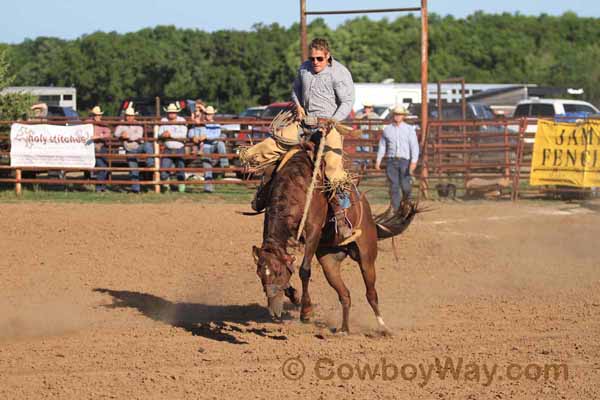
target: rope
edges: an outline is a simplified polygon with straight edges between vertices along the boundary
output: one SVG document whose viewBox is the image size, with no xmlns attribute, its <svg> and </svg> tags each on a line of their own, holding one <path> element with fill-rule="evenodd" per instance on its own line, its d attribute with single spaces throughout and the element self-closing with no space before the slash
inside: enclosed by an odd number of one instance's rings
<svg viewBox="0 0 600 400">
<path fill-rule="evenodd" d="M 311 182 L 307 191 L 307 198 L 305 204 L 303 215 L 300 223 L 297 235 L 296 240 L 300 240 L 306 221 L 312 198 L 313 193 L 316 183 L 316 181 L 320 171 L 320 167 L 324 150 L 325 144 L 325 135 L 322 135 L 320 141 L 312 177 Z"/>
</svg>

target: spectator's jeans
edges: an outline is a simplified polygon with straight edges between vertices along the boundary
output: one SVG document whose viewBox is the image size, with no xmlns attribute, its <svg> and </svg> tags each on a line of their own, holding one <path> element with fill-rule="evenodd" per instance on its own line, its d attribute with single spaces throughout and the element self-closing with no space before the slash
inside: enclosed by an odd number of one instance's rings
<svg viewBox="0 0 600 400">
<path fill-rule="evenodd" d="M 97 170 L 96 173 L 96 181 L 103 181 L 107 180 L 109 174 L 109 170 Z M 100 157 L 96 157 L 95 168 L 104 168 L 108 167 L 108 163 L 106 158 Z M 108 149 L 104 146 L 99 149 L 95 151 L 96 155 L 103 154 L 108 154 Z M 106 184 L 102 183 L 103 184 L 97 184 L 95 190 L 98 192 L 106 190 Z"/>
<path fill-rule="evenodd" d="M 203 144 L 202 151 L 203 154 L 226 154 L 226 150 L 225 143 L 221 141 L 214 141 L 212 142 L 206 142 Z M 202 158 L 202 168 L 208 169 L 216 166 L 216 160 L 209 158 Z M 219 163 L 221 168 L 225 168 L 229 167 L 229 161 L 227 157 L 223 157 L 219 159 Z M 213 179 L 213 175 L 212 171 L 207 171 L 203 174 L 206 181 L 210 181 Z M 214 189 L 214 185 L 210 183 L 205 183 L 205 191 L 212 192 Z"/>
<path fill-rule="evenodd" d="M 149 142 L 141 143 L 137 149 L 133 150 L 127 150 L 127 154 L 154 154 L 153 144 Z M 132 169 L 129 173 L 129 179 L 132 181 L 140 181 L 140 174 L 138 169 Z M 138 158 L 128 158 L 127 160 L 129 168 L 138 168 L 138 164 L 139 162 Z M 151 168 L 154 167 L 154 158 L 150 157 L 144 159 L 147 168 Z M 132 184 L 131 190 L 134 192 L 140 192 L 141 189 L 139 184 Z"/>
<path fill-rule="evenodd" d="M 165 157 L 161 159 L 161 168 L 176 168 L 181 169 L 185 168 L 184 158 L 180 157 Z M 164 154 L 184 155 L 184 147 L 177 149 L 164 148 Z M 160 174 L 161 180 L 168 180 L 171 174 L 171 171 L 162 171 Z M 185 172 L 182 170 L 176 172 L 177 180 L 181 181 L 185 181 Z"/>
<path fill-rule="evenodd" d="M 371 151 L 371 147 L 369 146 L 357 146 L 356 149 L 357 152 L 369 152 Z M 368 133 L 364 133 L 361 135 L 361 139 L 370 139 L 370 135 Z"/>
<path fill-rule="evenodd" d="M 356 148 L 356 152 L 359 153 L 367 153 L 371 152 L 372 148 L 369 146 L 357 146 Z M 361 159 L 355 162 L 355 164 L 359 166 L 366 165 L 364 166 L 368 168 L 369 160 L 365 159 Z M 364 133 L 361 135 L 361 139 L 370 139 L 370 135 L 368 133 Z"/>
<path fill-rule="evenodd" d="M 386 174 L 389 181 L 392 206 L 394 210 L 398 210 L 402 199 L 411 199 L 411 178 L 409 173 L 410 161 L 403 158 L 387 158 Z"/>
</svg>

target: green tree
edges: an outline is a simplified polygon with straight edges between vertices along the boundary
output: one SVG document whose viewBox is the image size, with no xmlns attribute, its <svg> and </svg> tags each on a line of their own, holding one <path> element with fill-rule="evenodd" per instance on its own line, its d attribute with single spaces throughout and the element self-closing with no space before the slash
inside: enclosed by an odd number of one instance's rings
<svg viewBox="0 0 600 400">
<path fill-rule="evenodd" d="M 34 100 L 31 95 L 18 93 L 10 93 L 6 94 L 0 95 L 0 119 L 7 120 L 15 120 L 21 118 L 27 114 Z M 6 55 L 6 49 L 0 47 L 0 91 L 13 83 L 14 77 L 9 74 L 9 64 Z"/>
<path fill-rule="evenodd" d="M 222 30 L 210 33 L 195 29 L 179 29 L 173 26 L 159 26 L 125 34 L 97 32 L 69 41 L 44 37 L 5 47 L 10 67 L 8 74 L 14 76 L 17 85 L 52 85 L 77 87 L 80 110 L 100 103 L 110 112 L 115 111 L 123 97 L 151 97 L 158 96 L 200 98 L 216 106 L 223 112 L 239 112 L 246 106 L 290 99 L 291 84 L 300 63 L 299 24 L 287 28 L 276 24 L 267 25 L 257 24 L 249 31 Z M 517 14 L 489 14 L 477 12 L 465 18 L 430 14 L 430 78 L 432 82 L 451 77 L 464 76 L 467 82 L 530 83 L 555 86 L 583 87 L 586 99 L 599 105 L 600 94 L 596 84 L 600 69 L 600 19 L 579 17 L 572 13 L 556 16 L 528 16 Z M 356 82 L 378 82 L 391 77 L 397 82 L 415 82 L 420 80 L 420 18 L 408 14 L 394 19 L 371 20 L 365 17 L 353 18 L 332 30 L 322 18 L 313 19 L 308 26 L 309 40 L 319 35 L 330 40 L 334 57 L 349 67 Z"/>
</svg>

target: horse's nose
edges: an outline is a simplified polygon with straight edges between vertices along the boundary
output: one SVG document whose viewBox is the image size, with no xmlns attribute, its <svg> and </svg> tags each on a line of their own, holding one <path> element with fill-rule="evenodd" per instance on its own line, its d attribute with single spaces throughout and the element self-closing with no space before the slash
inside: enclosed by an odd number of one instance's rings
<svg viewBox="0 0 600 400">
<path fill-rule="evenodd" d="M 271 316 L 272 317 L 276 319 L 280 319 L 283 311 L 283 305 L 284 301 L 283 297 L 283 293 L 279 293 L 279 294 L 273 297 L 268 297 L 268 306 L 269 312 Z"/>
</svg>

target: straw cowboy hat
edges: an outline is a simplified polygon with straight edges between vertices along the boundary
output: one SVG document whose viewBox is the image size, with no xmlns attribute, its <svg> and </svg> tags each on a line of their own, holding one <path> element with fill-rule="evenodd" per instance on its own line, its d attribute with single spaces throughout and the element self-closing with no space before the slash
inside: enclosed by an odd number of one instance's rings
<svg viewBox="0 0 600 400">
<path fill-rule="evenodd" d="M 96 106 L 92 108 L 91 113 L 91 114 L 96 115 L 102 115 L 105 113 L 101 110 L 100 106 Z"/>
<path fill-rule="evenodd" d="M 132 108 L 132 104 L 131 103 L 125 111 L 124 115 L 127 116 L 135 116 L 136 114 L 136 113 L 133 107 Z"/>
<path fill-rule="evenodd" d="M 205 107 L 205 111 L 204 109 L 205 114 L 214 114 L 216 113 L 216 109 L 212 106 L 209 106 Z"/>
<path fill-rule="evenodd" d="M 403 106 L 396 106 L 393 110 L 393 114 L 395 114 L 408 115 L 409 113 L 407 109 Z"/>
<path fill-rule="evenodd" d="M 181 110 L 176 104 L 172 103 L 168 105 L 168 107 L 164 109 L 167 113 L 179 113 Z"/>
<path fill-rule="evenodd" d="M 39 117 L 43 118 L 47 117 L 48 111 L 48 105 L 45 103 L 38 103 L 31 106 L 31 111 L 35 112 L 34 113 L 34 116 L 39 118 Z"/>
<path fill-rule="evenodd" d="M 47 104 L 45 103 L 39 103 L 32 105 L 30 109 L 33 110 L 39 109 L 40 110 L 47 110 L 48 108 Z"/>
</svg>

